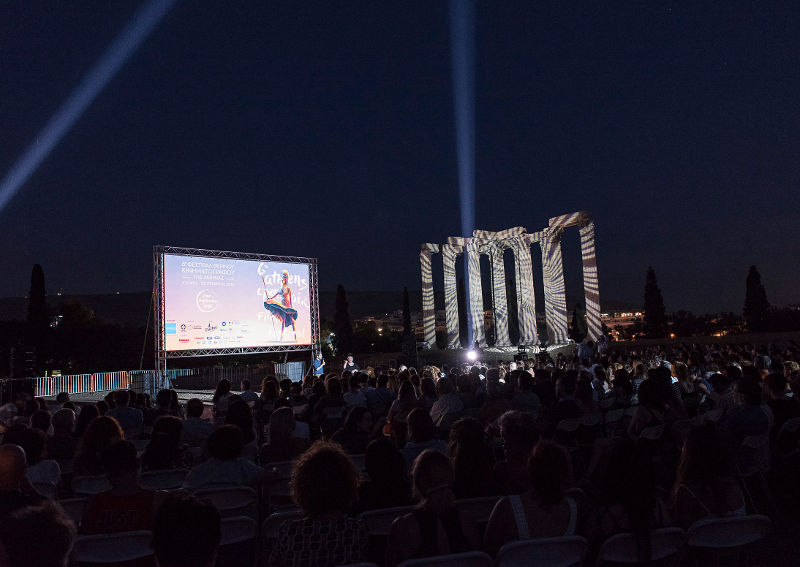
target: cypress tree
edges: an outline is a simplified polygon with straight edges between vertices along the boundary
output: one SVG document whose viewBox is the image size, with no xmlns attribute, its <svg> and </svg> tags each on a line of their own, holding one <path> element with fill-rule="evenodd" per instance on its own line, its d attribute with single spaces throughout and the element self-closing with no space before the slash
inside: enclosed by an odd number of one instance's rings
<svg viewBox="0 0 800 567">
<path fill-rule="evenodd" d="M 334 326 L 336 347 L 339 354 L 345 354 L 352 352 L 354 344 L 353 333 L 349 312 L 349 305 L 347 299 L 345 290 L 340 283 L 337 287 L 335 306 Z"/>
<path fill-rule="evenodd" d="M 658 285 L 655 273 L 652 267 L 648 267 L 646 279 L 644 298 L 644 307 L 645 311 L 644 320 L 644 331 L 646 336 L 650 338 L 663 338 L 666 334 L 666 320 L 665 309 L 662 295 Z"/>
<path fill-rule="evenodd" d="M 765 289 L 755 265 L 750 267 L 746 281 L 746 294 L 743 312 L 743 316 L 750 332 L 763 332 L 769 330 L 769 314 L 770 306 L 766 294 Z"/>
</svg>

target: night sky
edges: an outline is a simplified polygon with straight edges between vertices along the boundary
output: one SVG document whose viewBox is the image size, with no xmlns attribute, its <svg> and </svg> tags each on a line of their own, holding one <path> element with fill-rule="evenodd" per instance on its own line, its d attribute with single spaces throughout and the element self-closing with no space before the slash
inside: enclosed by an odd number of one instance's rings
<svg viewBox="0 0 800 567">
<path fill-rule="evenodd" d="M 44 266 L 49 294 L 146 291 L 152 284 L 152 246 L 156 244 L 318 257 L 322 289 L 382 290 L 419 289 L 419 245 L 460 233 L 448 7 L 447 2 L 179 2 L 141 46 L 0 215 L 3 244 L 0 296 L 25 295 L 34 262 Z M 545 226 L 549 217 L 578 210 L 589 210 L 596 222 L 601 298 L 641 302 L 647 265 L 654 266 L 668 310 L 741 311 L 748 267 L 756 263 L 772 304 L 800 303 L 797 225 L 800 202 L 800 17 L 795 2 L 769 13 L 761 4 L 651 2 L 586 8 L 559 2 L 478 2 L 476 23 L 476 227 L 493 231 L 520 225 L 534 231 Z M 140 5 L 136 2 L 50 2 L 3 2 L 0 13 L 0 174 L 4 175 Z M 579 274 L 577 234 L 565 233 L 566 276 Z"/>
</svg>

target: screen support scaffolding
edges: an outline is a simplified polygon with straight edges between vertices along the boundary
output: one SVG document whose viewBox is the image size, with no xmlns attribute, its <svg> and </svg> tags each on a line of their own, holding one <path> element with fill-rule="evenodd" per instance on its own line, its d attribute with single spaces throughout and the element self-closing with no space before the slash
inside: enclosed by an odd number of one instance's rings
<svg viewBox="0 0 800 567">
<path fill-rule="evenodd" d="M 321 351 L 317 258 L 312 258 L 211 250 L 160 245 L 153 248 L 154 323 L 157 330 L 154 334 L 155 346 L 155 367 L 158 372 L 163 387 L 168 387 L 166 376 L 167 364 L 168 359 L 211 356 L 310 351 L 313 356 Z M 165 254 L 198 257 L 307 264 L 309 268 L 309 282 L 311 329 L 311 345 L 280 345 L 199 349 L 175 351 L 166 350 L 165 324 L 164 261 Z"/>
</svg>

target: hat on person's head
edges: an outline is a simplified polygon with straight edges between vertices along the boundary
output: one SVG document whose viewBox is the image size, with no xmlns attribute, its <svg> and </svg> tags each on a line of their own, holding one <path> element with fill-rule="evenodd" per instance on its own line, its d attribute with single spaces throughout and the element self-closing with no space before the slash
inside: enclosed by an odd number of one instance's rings
<svg viewBox="0 0 800 567">
<path fill-rule="evenodd" d="M 784 367 L 786 370 L 787 368 L 790 373 L 796 371 L 800 370 L 800 364 L 794 361 L 785 361 L 784 363 Z"/>
</svg>

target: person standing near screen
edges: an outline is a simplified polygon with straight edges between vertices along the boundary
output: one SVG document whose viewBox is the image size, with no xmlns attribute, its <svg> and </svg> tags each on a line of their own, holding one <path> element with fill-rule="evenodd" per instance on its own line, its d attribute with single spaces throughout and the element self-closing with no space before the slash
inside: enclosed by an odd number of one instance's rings
<svg viewBox="0 0 800 567">
<path fill-rule="evenodd" d="M 274 315 L 281 323 L 281 327 L 280 340 L 283 341 L 283 332 L 286 327 L 291 326 L 296 337 L 295 321 L 299 315 L 292 305 L 292 294 L 291 289 L 288 284 L 289 275 L 287 270 L 283 270 L 281 277 L 282 286 L 280 290 L 270 297 L 268 297 L 264 303 L 264 307 Z M 266 283 L 262 275 L 262 280 Z"/>
<path fill-rule="evenodd" d="M 354 373 L 360 370 L 360 368 L 354 361 L 352 354 L 348 354 L 344 363 L 343 371 L 350 371 Z"/>
<path fill-rule="evenodd" d="M 324 374 L 324 370 L 325 362 L 321 352 L 316 355 L 316 357 L 313 363 L 314 376 L 321 376 Z"/>
</svg>

